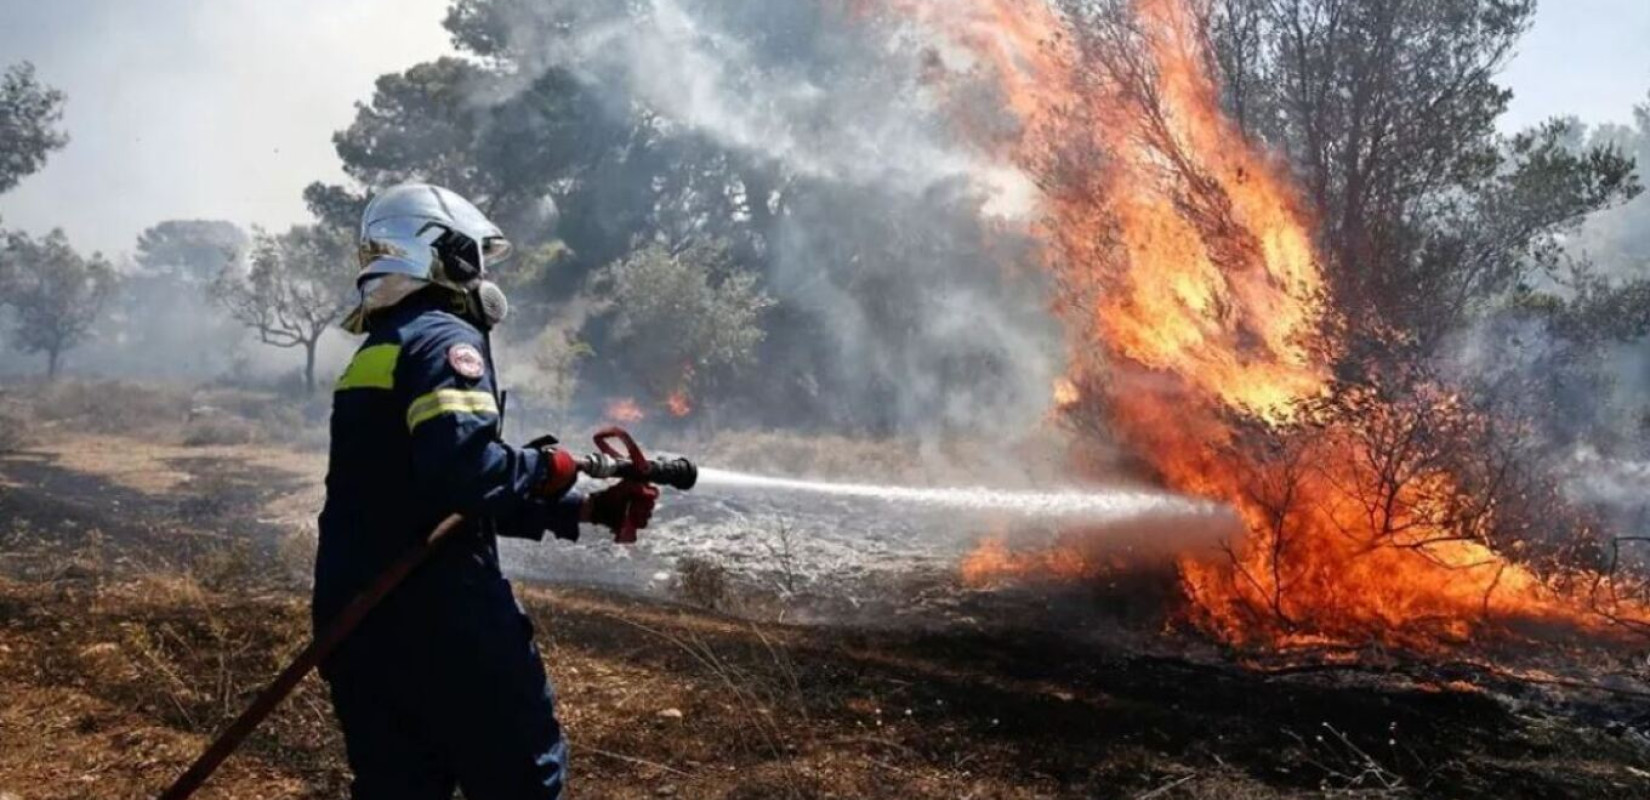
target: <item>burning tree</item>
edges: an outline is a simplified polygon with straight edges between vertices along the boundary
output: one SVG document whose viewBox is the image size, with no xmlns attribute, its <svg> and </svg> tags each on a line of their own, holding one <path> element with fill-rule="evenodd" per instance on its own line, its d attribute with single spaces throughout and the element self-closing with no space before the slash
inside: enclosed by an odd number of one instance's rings
<svg viewBox="0 0 1650 800">
<path fill-rule="evenodd" d="M 7 236 L 0 258 L 8 267 L 4 288 L 5 301 L 13 313 L 13 342 L 21 351 L 46 354 L 48 378 L 57 378 L 62 355 L 85 341 L 117 284 L 114 268 L 98 253 L 86 258 L 74 250 L 62 230 L 55 230 L 39 241 L 19 232 Z"/>
<path fill-rule="evenodd" d="M 313 392 L 316 347 L 322 335 L 341 318 L 348 300 L 342 289 L 352 249 L 347 235 L 323 226 L 296 226 L 285 233 L 276 235 L 258 231 L 255 237 L 246 267 L 234 263 L 220 274 L 210 293 L 236 321 L 254 330 L 263 343 L 280 348 L 302 348 L 305 354 L 304 381 L 306 391 Z"/>
<path fill-rule="evenodd" d="M 1085 432 L 1123 439 L 1161 480 L 1180 490 L 1232 502 L 1249 531 L 1214 555 L 1186 555 L 1179 564 L 1191 619 L 1235 642 L 1384 641 L 1423 645 L 1465 637 L 1493 622 L 1528 618 L 1596 628 L 1580 576 L 1604 563 L 1584 514 L 1571 512 L 1532 451 L 1525 420 L 1436 368 L 1444 337 L 1566 261 L 1559 244 L 1587 213 L 1633 196 L 1632 163 L 1610 149 L 1575 152 L 1558 124 L 1501 141 L 1492 126 L 1507 97 L 1491 80 L 1534 6 L 1464 0 L 1425 5 L 1149 1 L 1064 3 L 1064 10 L 1015 15 L 1004 3 L 982 0 L 951 31 L 995 67 L 1007 102 L 1027 124 L 1018 142 L 1019 159 L 1040 176 L 1047 206 L 1042 236 L 1074 347 L 1061 410 Z"/>
<path fill-rule="evenodd" d="M 1210 4 L 1199 28 L 1207 32 L 1223 98 L 1240 133 L 1287 155 L 1317 216 L 1327 276 L 1335 290 L 1335 305 L 1351 319 L 1395 326 L 1429 347 L 1539 270 L 1557 268 L 1566 255 L 1559 243 L 1587 214 L 1633 197 L 1632 161 L 1614 147 L 1574 148 L 1572 122 L 1554 121 L 1504 140 L 1494 129 L 1512 94 L 1494 81 L 1535 14 L 1536 0 L 1451 0 L 1414 6 L 1311 0 L 1282 4 L 1258 0 L 1223 0 Z"/>
</svg>

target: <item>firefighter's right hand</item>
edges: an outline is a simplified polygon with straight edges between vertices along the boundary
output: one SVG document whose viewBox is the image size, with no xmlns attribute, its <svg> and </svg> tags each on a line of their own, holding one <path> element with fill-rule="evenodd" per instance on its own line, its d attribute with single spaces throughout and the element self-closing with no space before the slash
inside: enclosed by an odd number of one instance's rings
<svg viewBox="0 0 1650 800">
<path fill-rule="evenodd" d="M 646 528 L 650 522 L 659 494 L 657 487 L 634 481 L 622 481 L 610 487 L 590 495 L 587 499 L 588 509 L 588 521 L 619 533 L 629 523 L 637 529 Z"/>
</svg>

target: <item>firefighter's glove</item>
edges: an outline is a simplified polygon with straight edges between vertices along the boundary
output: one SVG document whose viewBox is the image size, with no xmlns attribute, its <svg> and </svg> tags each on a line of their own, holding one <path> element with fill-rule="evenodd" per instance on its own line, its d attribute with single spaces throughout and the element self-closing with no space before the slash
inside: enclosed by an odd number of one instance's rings
<svg viewBox="0 0 1650 800">
<path fill-rule="evenodd" d="M 540 487 L 541 496 L 548 498 L 558 498 L 571 489 L 578 479 L 579 471 L 579 459 L 570 452 L 556 446 L 544 446 L 539 449 L 547 465 L 546 478 Z"/>
<path fill-rule="evenodd" d="M 623 481 L 588 497 L 589 521 L 619 533 L 627 524 L 636 529 L 647 528 L 660 493 L 655 486 L 634 481 Z"/>
</svg>

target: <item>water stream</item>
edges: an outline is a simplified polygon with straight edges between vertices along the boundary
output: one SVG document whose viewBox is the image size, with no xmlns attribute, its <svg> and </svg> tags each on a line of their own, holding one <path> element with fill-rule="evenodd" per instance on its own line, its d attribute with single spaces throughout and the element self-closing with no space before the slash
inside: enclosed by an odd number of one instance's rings
<svg viewBox="0 0 1650 800">
<path fill-rule="evenodd" d="M 819 481 L 774 477 L 714 469 L 700 469 L 698 492 L 720 492 L 803 493 L 842 498 L 853 498 L 927 510 L 1007 513 L 1033 519 L 1105 523 L 1145 516 L 1200 516 L 1224 513 L 1223 505 L 1162 493 L 1128 490 L 1010 491 L 980 487 L 927 488 Z"/>
</svg>

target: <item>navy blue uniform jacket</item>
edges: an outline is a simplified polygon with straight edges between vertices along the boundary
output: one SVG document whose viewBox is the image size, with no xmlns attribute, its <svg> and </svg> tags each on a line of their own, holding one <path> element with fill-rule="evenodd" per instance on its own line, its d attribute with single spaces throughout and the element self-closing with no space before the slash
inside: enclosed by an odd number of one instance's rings
<svg viewBox="0 0 1650 800">
<path fill-rule="evenodd" d="M 499 568 L 496 536 L 541 539 L 547 530 L 565 539 L 577 539 L 580 496 L 573 492 L 552 500 L 539 497 L 549 466 L 541 452 L 507 446 L 501 439 L 502 405 L 487 337 L 468 321 L 438 306 L 415 301 L 375 316 L 367 338 L 337 384 L 334 400 L 326 502 L 320 516 L 313 607 L 316 624 L 324 624 L 391 563 L 425 537 L 448 514 L 459 511 L 471 520 L 468 530 L 442 548 L 369 618 L 359 639 L 395 631 L 425 636 L 445 627 L 436 621 L 486 623 L 489 616 L 520 613 Z M 480 377 L 466 377 L 453 363 L 456 348 L 461 356 L 480 352 L 486 367 Z"/>
</svg>

